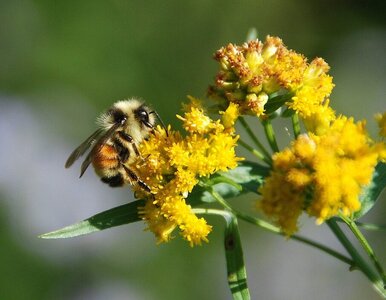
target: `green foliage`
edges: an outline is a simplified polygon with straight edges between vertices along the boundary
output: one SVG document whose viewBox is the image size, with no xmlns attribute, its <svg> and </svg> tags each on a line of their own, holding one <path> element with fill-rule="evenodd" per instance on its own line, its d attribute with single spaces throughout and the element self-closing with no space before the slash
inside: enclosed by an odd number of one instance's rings
<svg viewBox="0 0 386 300">
<path fill-rule="evenodd" d="M 361 217 L 367 213 L 375 204 L 381 193 L 386 187 L 386 163 L 379 163 L 376 167 L 371 181 L 369 185 L 364 188 L 360 197 L 361 205 L 361 209 L 353 215 L 356 220 Z"/>
<path fill-rule="evenodd" d="M 138 207 L 144 206 L 144 200 L 138 200 L 133 202 L 113 208 L 109 210 L 99 213 L 85 220 L 65 227 L 45 234 L 40 235 L 41 238 L 48 239 L 69 238 L 92 233 L 98 231 L 110 228 L 135 222 L 141 220 L 138 214 Z"/>
<path fill-rule="evenodd" d="M 227 172 L 220 172 L 205 182 L 205 184 L 210 186 L 225 199 L 235 197 L 250 192 L 257 193 L 259 188 L 263 182 L 265 176 L 269 175 L 269 168 L 254 162 L 248 161 L 244 161 L 239 163 L 238 167 Z M 201 186 L 197 185 L 188 197 L 187 202 L 193 206 L 201 203 L 216 202 L 216 201 L 207 190 L 205 186 Z"/>
<path fill-rule="evenodd" d="M 271 96 L 267 103 L 264 107 L 265 107 L 265 113 L 268 115 L 273 113 L 282 106 L 293 97 L 293 94 L 291 93 L 287 93 L 285 94 L 280 95 L 276 95 L 273 97 Z"/>
<path fill-rule="evenodd" d="M 240 237 L 238 226 L 237 218 L 233 214 L 229 213 L 229 217 L 225 218 L 226 220 L 226 226 L 224 236 L 224 243 L 226 259 L 227 268 L 228 282 L 234 300 L 246 300 L 250 299 L 250 295 L 247 284 L 247 275 L 243 257 L 243 252 Z"/>
</svg>

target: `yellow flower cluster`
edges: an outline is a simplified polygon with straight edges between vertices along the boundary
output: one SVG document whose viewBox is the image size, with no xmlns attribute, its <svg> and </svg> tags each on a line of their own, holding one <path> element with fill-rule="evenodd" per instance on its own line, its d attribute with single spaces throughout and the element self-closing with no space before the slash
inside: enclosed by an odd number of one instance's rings
<svg viewBox="0 0 386 300">
<path fill-rule="evenodd" d="M 203 218 L 198 218 L 193 212 L 191 206 L 187 204 L 185 200 L 194 187 L 199 181 L 201 177 L 209 176 L 218 171 L 226 171 L 236 167 L 239 160 L 235 153 L 235 148 L 238 137 L 234 133 L 233 125 L 238 115 L 237 105 L 232 104 L 222 115 L 222 120 L 213 120 L 206 115 L 200 103 L 191 97 L 191 103 L 185 106 L 185 116 L 176 116 L 183 121 L 183 126 L 188 135 L 183 136 L 178 132 L 169 128 L 167 132 L 159 126 L 151 137 L 139 146 L 140 155 L 146 159 L 146 167 L 141 159 L 136 162 L 135 170 L 136 174 L 149 185 L 152 192 L 150 196 L 137 187 L 136 192 L 147 198 L 146 205 L 140 211 L 150 230 L 156 235 L 158 242 L 165 242 L 169 240 L 174 229 L 179 226 L 182 236 L 193 246 L 207 240 L 207 236 L 212 229 Z"/>
<path fill-rule="evenodd" d="M 260 116 L 264 115 L 266 105 L 273 101 L 275 95 L 287 95 L 286 106 L 295 111 L 303 118 L 309 117 L 318 112 L 325 103 L 333 88 L 332 77 L 327 74 L 329 66 L 323 59 L 317 58 L 308 64 L 304 56 L 292 50 L 287 49 L 280 38 L 268 36 L 264 43 L 258 40 L 248 42 L 240 46 L 230 44 L 222 48 L 215 53 L 215 58 L 220 64 L 221 68 L 216 77 L 215 82 L 209 89 L 209 95 L 218 101 L 220 107 L 224 108 L 231 102 L 239 105 L 240 113 Z"/>
<path fill-rule="evenodd" d="M 321 136 L 310 133 L 306 135 L 301 135 L 292 143 L 291 147 L 277 153 L 273 157 L 273 168 L 270 175 L 261 189 L 262 198 L 259 207 L 277 223 L 288 236 L 297 231 L 297 220 L 304 209 L 311 216 L 316 217 L 318 224 L 336 215 L 340 212 L 347 216 L 361 209 L 359 198 L 362 187 L 370 182 L 376 164 L 384 156 L 385 144 L 372 142 L 366 132 L 364 122 L 354 123 L 353 119 L 340 116 L 332 122 L 330 127 Z"/>
</svg>

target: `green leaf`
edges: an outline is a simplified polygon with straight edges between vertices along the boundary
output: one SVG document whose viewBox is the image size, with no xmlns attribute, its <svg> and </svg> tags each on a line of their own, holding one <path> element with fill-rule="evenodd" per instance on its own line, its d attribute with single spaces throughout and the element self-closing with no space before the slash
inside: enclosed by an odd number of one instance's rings
<svg viewBox="0 0 386 300">
<path fill-rule="evenodd" d="M 257 190 L 263 182 L 264 178 L 268 176 L 270 171 L 270 168 L 251 161 L 242 161 L 237 168 L 233 169 L 228 172 L 218 172 L 222 176 L 232 180 L 236 183 L 241 185 L 246 191 L 256 192 Z"/>
<path fill-rule="evenodd" d="M 278 95 L 271 98 L 268 101 L 264 106 L 266 115 L 267 114 L 270 114 L 274 112 L 282 106 L 293 97 L 294 94 L 292 93 L 285 93 L 287 94 Z"/>
<path fill-rule="evenodd" d="M 386 230 L 386 226 L 385 225 L 381 225 L 369 223 L 364 223 L 356 221 L 357 222 L 355 222 L 357 226 L 362 228 L 366 230 L 373 231 L 384 231 Z"/>
<path fill-rule="evenodd" d="M 283 118 L 287 118 L 292 117 L 295 113 L 295 111 L 289 108 L 288 108 L 282 112 L 281 115 Z"/>
<path fill-rule="evenodd" d="M 250 299 L 250 295 L 249 290 L 247 284 L 247 277 L 246 270 L 244 262 L 243 253 L 239 232 L 237 218 L 233 214 L 229 214 L 230 217 L 226 218 L 227 223 L 225 228 L 224 241 L 225 252 L 227 268 L 228 282 L 233 298 L 239 300 Z"/>
<path fill-rule="evenodd" d="M 40 238 L 49 239 L 69 238 L 92 233 L 113 227 L 131 223 L 142 220 L 138 215 L 138 208 L 145 205 L 145 200 L 138 200 L 133 202 L 113 208 L 97 214 L 83 221 L 74 224 L 49 233 L 43 234 L 39 236 Z"/>
<path fill-rule="evenodd" d="M 212 186 L 214 190 L 221 195 L 224 199 L 235 197 L 250 192 L 257 193 L 258 189 L 263 182 L 264 178 L 269 174 L 269 168 L 253 162 L 247 161 L 242 161 L 238 167 L 227 172 L 220 172 L 208 180 L 207 183 Z M 216 201 L 205 188 L 197 185 L 187 199 L 187 201 L 190 205 L 195 206 L 204 202 L 216 202 Z M 230 181 L 237 185 L 229 184 Z M 242 189 L 236 187 L 236 185 L 242 187 Z"/>
<path fill-rule="evenodd" d="M 360 197 L 361 206 L 361 210 L 354 214 L 354 219 L 358 219 L 367 213 L 374 205 L 379 196 L 382 191 L 386 186 L 386 163 L 378 163 L 373 174 L 373 177 L 369 185 L 364 188 Z"/>
</svg>

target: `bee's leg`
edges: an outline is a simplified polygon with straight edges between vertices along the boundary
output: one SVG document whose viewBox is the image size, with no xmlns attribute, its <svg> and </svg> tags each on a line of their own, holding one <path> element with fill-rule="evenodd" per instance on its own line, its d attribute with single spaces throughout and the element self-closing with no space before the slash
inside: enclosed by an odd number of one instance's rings
<svg viewBox="0 0 386 300">
<path fill-rule="evenodd" d="M 140 156 L 140 154 L 138 150 L 137 146 L 134 141 L 132 137 L 128 134 L 122 131 L 119 131 L 118 133 L 120 137 L 121 138 L 131 144 L 136 155 L 139 156 Z"/>
<path fill-rule="evenodd" d="M 137 176 L 134 172 L 124 165 L 122 163 L 122 166 L 126 172 L 130 179 L 137 183 L 141 188 L 145 190 L 145 191 L 150 193 L 151 191 L 150 187 Z"/>
<path fill-rule="evenodd" d="M 141 167 L 143 167 L 145 164 L 146 166 L 147 160 L 151 155 L 149 154 L 147 155 L 145 156 L 147 157 L 142 157 L 141 155 L 140 159 L 141 157 L 141 164 L 138 165 Z"/>
<path fill-rule="evenodd" d="M 136 144 L 133 142 L 132 145 L 133 148 L 135 153 L 136 153 L 136 155 L 141 157 L 141 156 L 138 149 Z"/>
</svg>

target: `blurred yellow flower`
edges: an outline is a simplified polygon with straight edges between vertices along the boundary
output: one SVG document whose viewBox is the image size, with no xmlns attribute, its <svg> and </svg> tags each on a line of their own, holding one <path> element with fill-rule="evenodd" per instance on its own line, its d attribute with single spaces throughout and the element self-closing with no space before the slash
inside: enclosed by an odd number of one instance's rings
<svg viewBox="0 0 386 300">
<path fill-rule="evenodd" d="M 315 217 L 318 224 L 336 215 L 340 212 L 347 216 L 359 210 L 361 206 L 359 198 L 362 188 L 370 182 L 375 166 L 382 157 L 385 147 L 384 143 L 375 143 L 370 140 L 365 129 L 365 122 L 354 123 L 352 118 L 341 116 L 331 122 L 330 128 L 320 135 L 310 133 L 306 135 L 301 135 L 292 143 L 291 147 L 277 153 L 273 157 L 273 169 L 260 190 L 262 197 L 259 207 L 280 226 L 288 236 L 297 231 L 297 220 L 303 210 Z"/>
</svg>

